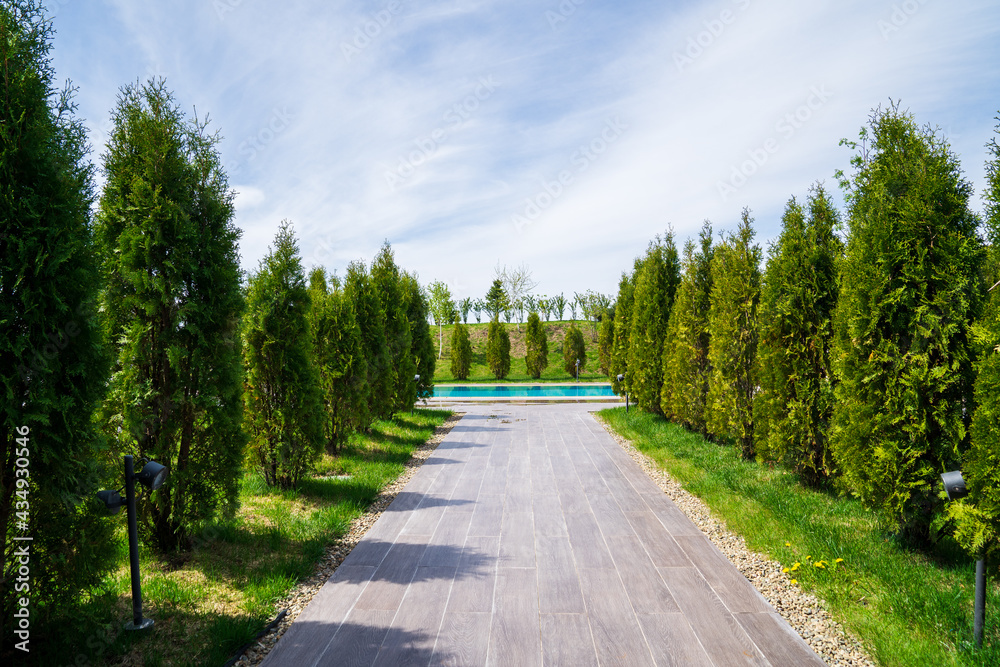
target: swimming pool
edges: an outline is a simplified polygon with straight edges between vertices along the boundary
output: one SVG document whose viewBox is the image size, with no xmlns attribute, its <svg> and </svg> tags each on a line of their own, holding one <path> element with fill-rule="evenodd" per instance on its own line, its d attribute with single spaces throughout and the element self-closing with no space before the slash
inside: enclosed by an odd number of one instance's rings
<svg viewBox="0 0 1000 667">
<path fill-rule="evenodd" d="M 615 397 L 610 384 L 576 385 L 526 384 L 524 385 L 472 385 L 450 386 L 435 386 L 433 397 L 438 398 L 498 398 L 521 397 L 537 398 L 552 397 Z"/>
</svg>

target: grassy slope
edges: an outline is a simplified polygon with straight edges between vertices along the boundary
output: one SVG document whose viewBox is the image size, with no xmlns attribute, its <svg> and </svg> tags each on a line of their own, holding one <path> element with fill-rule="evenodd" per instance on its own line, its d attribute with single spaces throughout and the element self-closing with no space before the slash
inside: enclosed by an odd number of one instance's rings
<svg viewBox="0 0 1000 667">
<path fill-rule="evenodd" d="M 804 488 L 793 474 L 742 460 L 733 448 L 716 445 L 658 417 L 633 410 L 627 418 L 622 408 L 599 413 L 618 433 L 627 438 L 708 505 L 735 532 L 745 537 L 749 546 L 790 568 L 797 562 L 802 564 L 792 576 L 806 589 L 826 601 L 831 612 L 862 641 L 881 665 L 1000 665 L 1000 632 L 995 621 L 996 607 L 987 607 L 985 648 L 977 653 L 971 645 L 974 565 L 950 539 L 941 541 L 934 553 L 918 554 L 900 547 L 876 527 L 871 514 L 855 500 Z M 844 562 L 824 569 L 812 566 L 807 558 L 833 564 L 840 557 Z M 994 583 L 986 596 L 996 601 L 998 588 Z"/>
<path fill-rule="evenodd" d="M 528 377 L 525 361 L 525 336 L 526 324 L 502 324 L 507 328 L 511 342 L 511 368 L 509 376 L 501 382 L 575 382 L 575 375 L 567 374 L 563 368 L 562 346 L 566 330 L 571 323 L 567 321 L 543 322 L 548 339 L 548 364 L 539 381 Z M 438 353 L 439 329 L 443 329 L 443 353 L 437 361 L 434 379 L 435 383 L 470 382 L 497 382 L 488 367 L 486 357 L 487 323 L 472 323 L 467 325 L 472 345 L 473 357 L 472 371 L 468 380 L 456 380 L 450 370 L 450 341 L 453 325 L 431 326 L 436 351 Z M 583 334 L 586 345 L 586 364 L 580 374 L 580 381 L 607 381 L 607 377 L 599 371 L 597 327 L 591 322 L 578 321 L 577 325 Z"/>
<path fill-rule="evenodd" d="M 39 664 L 77 664 L 77 653 L 87 659 L 78 664 L 221 665 L 268 623 L 274 613 L 273 604 L 310 573 L 330 542 L 346 532 L 352 520 L 361 514 L 383 487 L 400 475 L 414 448 L 425 442 L 450 413 L 423 409 L 375 424 L 372 435 L 355 435 L 338 457 L 323 456 L 315 476 L 303 482 L 297 491 L 283 491 L 268 488 L 257 473 L 247 473 L 241 483 L 239 512 L 230 520 L 220 520 L 201 531 L 195 551 L 175 557 L 158 555 L 141 546 L 141 572 L 145 616 L 155 619 L 154 631 L 139 634 L 122 632 L 121 625 L 132 616 L 124 512 L 113 520 L 120 524 L 117 543 L 109 547 L 109 556 L 123 565 L 104 583 L 105 592 L 98 592 L 68 612 L 69 620 L 62 622 L 57 640 L 32 646 Z M 331 475 L 352 474 L 350 480 L 336 480 Z"/>
</svg>

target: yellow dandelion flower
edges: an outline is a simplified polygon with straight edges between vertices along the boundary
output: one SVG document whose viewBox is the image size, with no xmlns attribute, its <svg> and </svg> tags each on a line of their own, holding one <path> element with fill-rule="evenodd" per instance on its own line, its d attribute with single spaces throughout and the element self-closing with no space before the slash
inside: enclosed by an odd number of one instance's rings
<svg viewBox="0 0 1000 667">
<path fill-rule="evenodd" d="M 835 561 L 835 563 L 840 563 L 844 561 L 844 559 L 842 558 L 837 558 Z"/>
<path fill-rule="evenodd" d="M 789 573 L 789 568 L 786 567 L 782 569 L 783 574 L 784 573 Z"/>
<path fill-rule="evenodd" d="M 791 543 L 787 541 L 786 540 L 785 546 L 787 547 L 791 547 Z"/>
<path fill-rule="evenodd" d="M 791 579 L 790 583 L 794 585 L 797 584 L 797 580 L 795 579 Z"/>
<path fill-rule="evenodd" d="M 815 561 L 814 566 L 818 568 L 825 569 L 825 561 L 820 560 L 822 561 Z"/>
<path fill-rule="evenodd" d="M 801 565 L 801 563 L 799 562 L 795 562 L 791 568 L 792 573 L 793 572 L 796 571 Z"/>
</svg>

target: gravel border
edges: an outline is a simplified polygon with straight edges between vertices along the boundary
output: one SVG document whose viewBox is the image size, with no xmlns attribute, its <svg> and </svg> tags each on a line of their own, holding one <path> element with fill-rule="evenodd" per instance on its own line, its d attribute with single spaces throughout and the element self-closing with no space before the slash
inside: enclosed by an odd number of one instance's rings
<svg viewBox="0 0 1000 667">
<path fill-rule="evenodd" d="M 793 584 L 780 563 L 749 549 L 744 538 L 728 530 L 723 522 L 714 517 L 706 504 L 700 499 L 687 491 L 629 441 L 618 434 L 602 419 L 595 414 L 595 418 L 610 435 L 685 514 L 695 523 L 805 641 L 827 664 L 836 667 L 845 666 L 874 667 L 874 663 L 864 650 L 859 641 L 848 633 L 824 608 L 822 601 Z"/>
<path fill-rule="evenodd" d="M 367 532 L 432 453 L 465 413 L 454 412 L 435 431 L 431 438 L 415 449 L 411 457 L 405 464 L 405 470 L 396 480 L 384 488 L 365 512 L 351 523 L 348 532 L 327 547 L 325 555 L 318 563 L 312 575 L 298 584 L 287 596 L 275 603 L 275 609 L 284 611 L 285 615 L 273 630 L 260 638 L 233 663 L 234 667 L 255 667 L 260 664 L 278 640 Z"/>
</svg>

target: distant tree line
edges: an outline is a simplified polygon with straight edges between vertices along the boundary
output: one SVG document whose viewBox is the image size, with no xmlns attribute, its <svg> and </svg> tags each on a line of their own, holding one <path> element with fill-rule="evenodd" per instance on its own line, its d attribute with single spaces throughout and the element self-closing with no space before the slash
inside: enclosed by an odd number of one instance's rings
<svg viewBox="0 0 1000 667">
<path fill-rule="evenodd" d="M 970 210 L 971 187 L 948 145 L 934 129 L 919 127 L 911 115 L 893 104 L 874 110 L 858 142 L 844 141 L 854 152 L 852 175 L 837 174 L 848 205 L 842 217 L 821 184 L 814 185 L 803 203 L 792 197 L 785 206 L 780 237 L 769 247 L 766 262 L 755 236 L 751 214 L 745 209 L 735 230 L 715 240 L 710 222 L 703 225 L 698 241 L 688 240 L 679 258 L 672 233 L 657 238 L 621 279 L 613 314 L 601 323 L 600 357 L 616 392 L 629 395 L 640 407 L 739 450 L 745 458 L 788 466 L 807 484 L 830 487 L 857 496 L 906 542 L 921 546 L 949 531 L 976 557 L 997 550 L 1000 533 L 1000 290 L 992 289 L 1000 280 L 1000 148 L 995 137 L 989 144 L 985 215 Z M 945 505 L 939 474 L 962 468 L 971 495 L 965 500 Z"/>
</svg>

